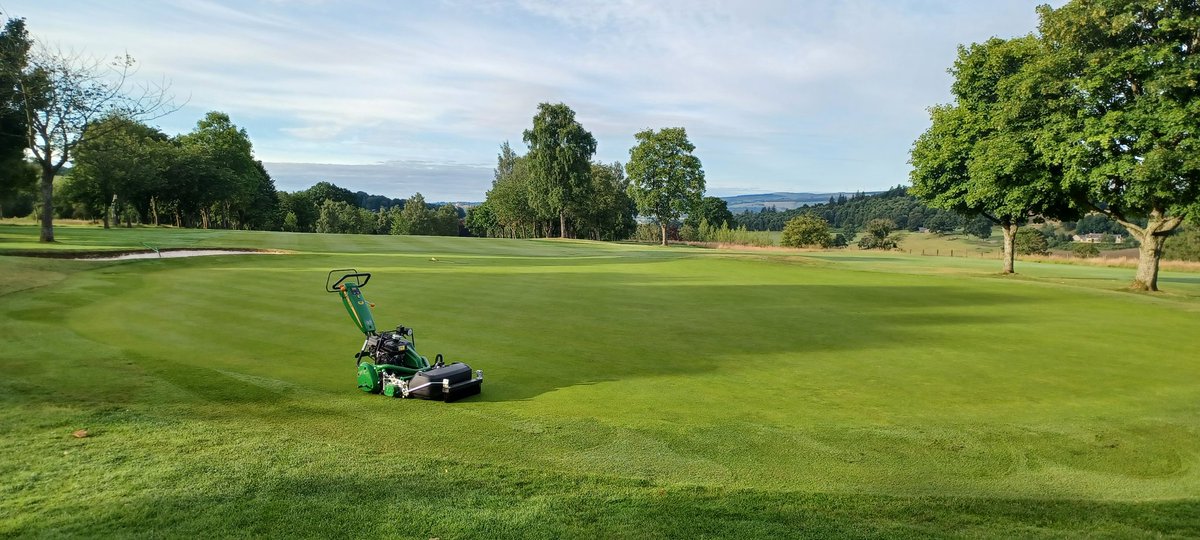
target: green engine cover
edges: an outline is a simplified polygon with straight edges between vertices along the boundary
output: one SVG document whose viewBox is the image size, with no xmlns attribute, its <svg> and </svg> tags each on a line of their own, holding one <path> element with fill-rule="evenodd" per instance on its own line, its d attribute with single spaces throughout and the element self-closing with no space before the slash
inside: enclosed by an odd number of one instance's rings
<svg viewBox="0 0 1200 540">
<path fill-rule="evenodd" d="M 357 377 L 358 387 L 363 391 L 369 393 L 380 393 L 380 377 L 378 371 L 374 365 L 366 362 L 363 362 L 358 365 Z"/>
</svg>

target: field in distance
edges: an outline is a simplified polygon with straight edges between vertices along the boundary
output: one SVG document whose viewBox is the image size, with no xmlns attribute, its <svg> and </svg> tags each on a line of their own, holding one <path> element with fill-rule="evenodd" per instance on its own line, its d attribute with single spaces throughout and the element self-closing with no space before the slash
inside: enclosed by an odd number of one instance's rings
<svg viewBox="0 0 1200 540">
<path fill-rule="evenodd" d="M 861 252 L 739 251 L 568 241 L 59 227 L 59 250 L 214 247 L 290 250 L 289 254 L 104 262 L 0 255 L 0 536 L 394 536 L 428 538 L 699 537 L 1052 537 L 1071 536 L 1194 537 L 1200 534 L 1200 361 L 1193 336 L 1200 335 L 1200 273 L 1164 272 L 1156 295 L 1125 292 L 1130 269 L 1018 263 L 1019 276 L 998 277 L 998 261 Z M 486 373 L 483 394 L 457 403 L 390 400 L 354 389 L 354 355 L 362 341 L 336 297 L 322 291 L 327 270 L 350 267 L 375 273 L 365 292 L 381 326 L 411 325 L 421 353 L 465 361 Z M 0 225 L 0 252 L 37 246 L 34 226 Z"/>
</svg>

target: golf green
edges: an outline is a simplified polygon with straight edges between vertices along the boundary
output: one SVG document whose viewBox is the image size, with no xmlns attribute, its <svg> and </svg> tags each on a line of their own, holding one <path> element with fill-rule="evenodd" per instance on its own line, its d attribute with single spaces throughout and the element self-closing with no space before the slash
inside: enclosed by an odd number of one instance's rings
<svg viewBox="0 0 1200 540">
<path fill-rule="evenodd" d="M 338 235 L 151 229 L 60 228 L 58 250 L 141 247 L 266 247 L 290 253 L 108 262 L 0 256 L 0 536 L 393 536 L 419 538 L 704 537 L 925 537 L 1200 536 L 1200 276 L 1164 272 L 1161 295 L 1125 292 L 1129 269 L 1018 263 L 1018 277 L 997 276 L 997 261 L 847 252 L 742 252 L 571 241 Z M 335 295 L 323 292 L 326 271 L 351 267 L 374 274 L 364 291 L 382 328 L 401 324 L 415 328 L 417 350 L 484 370 L 483 394 L 452 404 L 368 396 L 354 388 L 354 356 L 363 340 Z M 0 250 L 36 248 L 34 227 L 0 225 Z"/>
</svg>

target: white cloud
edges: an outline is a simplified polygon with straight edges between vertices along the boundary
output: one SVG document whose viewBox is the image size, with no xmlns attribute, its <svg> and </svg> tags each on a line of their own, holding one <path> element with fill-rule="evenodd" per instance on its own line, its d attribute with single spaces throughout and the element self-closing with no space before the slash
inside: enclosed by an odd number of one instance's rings
<svg viewBox="0 0 1200 540">
<path fill-rule="evenodd" d="M 371 3 L 181 1 L 150 3 L 18 2 L 11 12 L 26 17 L 35 36 L 105 55 L 127 51 L 141 61 L 144 76 L 170 76 L 177 91 L 191 97 L 187 111 L 223 110 L 251 133 L 259 156 L 269 162 L 375 163 L 393 160 L 476 163 L 491 161 L 501 140 L 518 143 L 539 101 L 566 101 L 599 139 L 602 160 L 625 159 L 635 131 L 681 124 L 688 128 L 708 171 L 710 185 L 808 191 L 883 187 L 905 181 L 907 147 L 925 125 L 925 107 L 946 99 L 949 80 L 945 73 L 958 43 L 1032 31 L 1036 0 L 988 2 L 855 0 L 844 2 L 662 0 L 653 2 L 585 0 L 572 2 L 541 0 Z M 164 128 L 189 129 L 194 118 L 167 119 Z"/>
</svg>

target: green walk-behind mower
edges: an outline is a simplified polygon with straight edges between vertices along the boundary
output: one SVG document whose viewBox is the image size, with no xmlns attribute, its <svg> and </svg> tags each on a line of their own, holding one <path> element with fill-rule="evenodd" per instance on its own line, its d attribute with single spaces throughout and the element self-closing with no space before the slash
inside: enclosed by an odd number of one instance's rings
<svg viewBox="0 0 1200 540">
<path fill-rule="evenodd" d="M 325 291 L 339 294 L 349 315 L 366 338 L 360 351 L 356 354 L 358 387 L 363 391 L 391 397 L 433 399 L 449 402 L 480 393 L 483 379 L 482 370 L 473 372 L 469 365 L 459 362 L 445 364 L 440 353 L 432 364 L 415 350 L 415 335 L 411 328 L 399 326 L 393 331 L 378 332 L 371 310 L 374 305 L 365 300 L 361 290 L 370 281 L 371 273 L 361 273 L 353 269 L 338 269 L 328 272 Z"/>
</svg>

